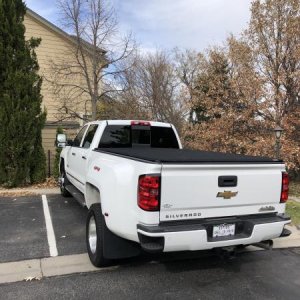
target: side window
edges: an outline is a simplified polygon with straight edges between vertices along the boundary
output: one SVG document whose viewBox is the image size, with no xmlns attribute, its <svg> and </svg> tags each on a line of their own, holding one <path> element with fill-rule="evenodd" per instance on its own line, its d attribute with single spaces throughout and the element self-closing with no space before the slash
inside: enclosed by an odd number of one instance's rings
<svg viewBox="0 0 300 300">
<path fill-rule="evenodd" d="M 178 143 L 177 138 L 172 128 L 166 127 L 151 127 L 151 147 L 156 148 L 172 148 L 176 149 L 180 148 Z"/>
<path fill-rule="evenodd" d="M 82 139 L 87 128 L 87 125 L 83 127 L 79 132 L 75 138 L 73 143 L 73 147 L 79 147 Z"/>
<path fill-rule="evenodd" d="M 93 139 L 98 127 L 99 126 L 95 124 L 91 124 L 85 136 L 85 139 L 84 139 L 82 147 L 87 149 L 90 148 L 91 142 L 92 144 Z"/>
<path fill-rule="evenodd" d="M 131 127 L 129 126 L 115 125 L 110 125 L 105 128 L 105 129 L 99 144 L 99 148 L 118 148 L 131 147 Z"/>
</svg>

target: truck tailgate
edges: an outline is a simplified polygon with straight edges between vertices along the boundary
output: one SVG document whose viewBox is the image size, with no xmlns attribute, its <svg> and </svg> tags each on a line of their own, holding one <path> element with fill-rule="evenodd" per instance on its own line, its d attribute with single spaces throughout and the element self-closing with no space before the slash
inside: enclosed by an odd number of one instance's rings
<svg viewBox="0 0 300 300">
<path fill-rule="evenodd" d="M 280 200 L 282 173 L 285 169 L 283 164 L 214 164 L 208 165 L 202 164 L 163 164 L 161 178 L 161 204 L 160 221 L 169 221 L 219 217 L 234 216 L 275 212 L 280 208 Z"/>
</svg>

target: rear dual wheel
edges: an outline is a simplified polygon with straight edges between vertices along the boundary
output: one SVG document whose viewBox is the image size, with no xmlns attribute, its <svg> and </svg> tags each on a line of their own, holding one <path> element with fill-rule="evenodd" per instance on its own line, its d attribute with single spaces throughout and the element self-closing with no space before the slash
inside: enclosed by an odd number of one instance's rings
<svg viewBox="0 0 300 300">
<path fill-rule="evenodd" d="M 102 213 L 101 206 L 100 204 L 93 204 L 89 210 L 88 213 L 86 225 L 86 241 L 88 254 L 91 261 L 94 266 L 98 267 L 102 267 L 109 266 L 111 261 L 104 257 L 104 232 L 106 224 L 105 223 L 104 217 Z"/>
</svg>

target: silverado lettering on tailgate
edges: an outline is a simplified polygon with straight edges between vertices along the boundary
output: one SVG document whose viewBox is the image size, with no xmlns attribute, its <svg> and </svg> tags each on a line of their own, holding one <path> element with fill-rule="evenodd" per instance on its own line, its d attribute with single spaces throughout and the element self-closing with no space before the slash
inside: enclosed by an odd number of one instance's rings
<svg viewBox="0 0 300 300">
<path fill-rule="evenodd" d="M 181 219 L 188 218 L 197 217 L 201 217 L 201 213 L 189 213 L 187 214 L 166 214 L 165 217 L 167 219 Z"/>
</svg>

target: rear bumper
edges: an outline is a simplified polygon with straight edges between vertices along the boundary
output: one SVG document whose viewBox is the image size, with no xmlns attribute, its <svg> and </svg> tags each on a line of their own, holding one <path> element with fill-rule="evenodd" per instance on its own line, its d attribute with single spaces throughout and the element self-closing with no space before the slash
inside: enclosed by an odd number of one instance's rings
<svg viewBox="0 0 300 300">
<path fill-rule="evenodd" d="M 290 218 L 285 215 L 277 215 L 273 214 L 271 215 L 246 216 L 226 218 L 208 219 L 195 223 L 185 222 L 187 223 L 163 223 L 158 226 L 147 226 L 139 224 L 137 228 L 140 242 L 143 249 L 150 252 L 194 251 L 237 245 L 247 245 L 257 243 L 263 241 L 273 239 L 282 236 L 286 224 L 290 223 Z M 236 231 L 235 236 L 212 238 L 212 230 L 213 226 L 220 224 L 236 224 Z"/>
</svg>

